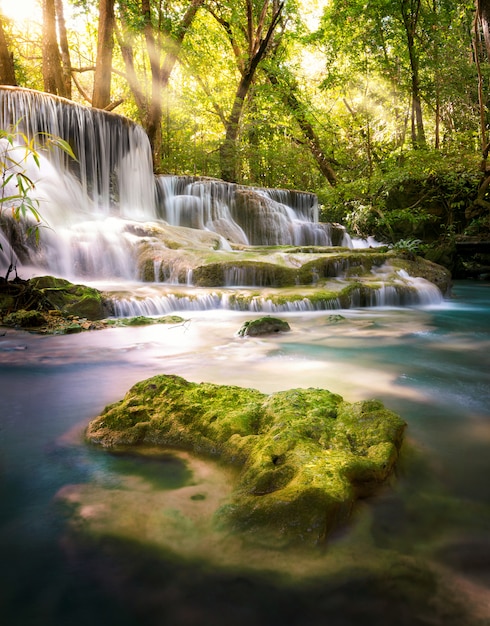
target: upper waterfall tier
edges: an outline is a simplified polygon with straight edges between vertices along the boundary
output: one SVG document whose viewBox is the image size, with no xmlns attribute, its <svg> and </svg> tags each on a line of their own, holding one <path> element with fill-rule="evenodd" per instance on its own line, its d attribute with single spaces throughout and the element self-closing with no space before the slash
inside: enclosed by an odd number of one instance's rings
<svg viewBox="0 0 490 626">
<path fill-rule="evenodd" d="M 119 115 L 85 107 L 65 99 L 39 92 L 18 88 L 0 87 L 0 128 L 16 132 L 25 136 L 37 147 L 42 147 L 49 136 L 62 139 L 69 143 L 77 159 L 73 160 L 64 151 L 56 149 L 51 150 L 45 155 L 53 168 L 43 164 L 34 176 L 43 185 L 58 187 L 58 194 L 53 198 L 43 198 L 47 205 L 65 201 L 64 212 L 76 210 L 99 214 L 114 212 L 121 217 L 146 220 L 155 218 L 155 189 L 150 146 L 146 135 L 140 126 Z"/>
</svg>

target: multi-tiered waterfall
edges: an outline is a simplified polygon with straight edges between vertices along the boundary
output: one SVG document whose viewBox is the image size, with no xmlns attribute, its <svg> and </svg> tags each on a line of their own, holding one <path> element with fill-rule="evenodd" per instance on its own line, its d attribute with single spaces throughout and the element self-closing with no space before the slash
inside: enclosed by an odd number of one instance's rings
<svg viewBox="0 0 490 626">
<path fill-rule="evenodd" d="M 388 286 L 379 272 L 387 259 L 370 257 L 366 265 L 357 258 L 353 260 L 354 273 L 346 250 L 353 245 L 343 227 L 319 222 L 317 199 L 314 194 L 295 191 L 251 188 L 206 178 L 153 175 L 150 145 L 142 128 L 121 116 L 87 108 L 50 95 L 18 88 L 0 87 L 0 126 L 14 142 L 1 139 L 0 158 L 9 173 L 15 170 L 26 175 L 34 185 L 28 192 L 38 205 L 44 224 L 38 246 L 31 245 L 8 217 L 9 202 L 2 203 L 0 230 L 0 272 L 14 260 L 20 273 L 48 273 L 78 281 L 121 280 L 143 281 L 147 283 L 207 288 L 256 286 L 274 288 L 300 286 L 321 287 L 335 297 L 316 298 L 316 308 L 335 308 L 348 305 L 348 299 L 335 296 L 338 287 L 325 289 L 325 279 L 360 279 L 361 271 L 375 272 L 369 297 L 359 295 L 362 291 L 360 282 L 352 303 L 360 305 L 386 303 L 383 294 L 390 293 L 394 302 L 418 302 L 421 291 L 432 300 L 442 297 L 439 290 L 428 282 L 423 288 L 395 269 Z M 51 136 L 68 142 L 76 156 L 76 161 L 56 146 L 46 149 Z M 213 306 L 233 306 L 234 298 L 213 293 Z M 4 198 L 15 194 L 14 177 L 2 187 Z M 39 152 L 36 158 L 22 147 L 27 138 Z M 269 300 L 264 304 L 254 293 L 254 307 L 267 308 Z M 332 246 L 336 246 L 342 258 L 331 257 Z M 200 296 L 184 296 L 195 305 Z M 296 293 L 291 299 L 297 303 L 305 300 Z"/>
</svg>

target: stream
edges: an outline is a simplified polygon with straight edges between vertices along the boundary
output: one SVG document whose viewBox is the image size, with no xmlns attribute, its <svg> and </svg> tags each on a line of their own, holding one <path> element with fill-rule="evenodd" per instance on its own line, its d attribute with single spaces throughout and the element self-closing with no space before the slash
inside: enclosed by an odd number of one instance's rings
<svg viewBox="0 0 490 626">
<path fill-rule="evenodd" d="M 490 283 L 456 282 L 451 298 L 438 305 L 408 308 L 388 307 L 280 314 L 291 325 L 291 332 L 261 338 L 240 338 L 236 334 L 242 323 L 255 314 L 223 310 L 181 311 L 185 323 L 119 328 L 62 336 L 46 336 L 5 329 L 0 339 L 0 621 L 3 626 L 242 626 L 457 625 L 490 625 Z M 351 401 L 376 397 L 407 420 L 407 440 L 396 479 L 376 497 L 360 503 L 352 522 L 324 546 L 306 548 L 249 540 L 213 526 L 212 512 L 228 495 L 232 474 L 212 461 L 150 449 L 138 455 L 109 454 L 83 443 L 83 429 L 107 404 L 119 400 L 134 383 L 159 373 L 177 374 L 189 380 L 254 387 L 265 393 L 297 387 L 323 387 Z"/>
</svg>

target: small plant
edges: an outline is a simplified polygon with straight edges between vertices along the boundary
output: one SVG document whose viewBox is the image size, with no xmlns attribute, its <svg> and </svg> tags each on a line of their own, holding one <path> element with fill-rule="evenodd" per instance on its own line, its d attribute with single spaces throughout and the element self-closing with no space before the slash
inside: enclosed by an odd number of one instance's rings
<svg viewBox="0 0 490 626">
<path fill-rule="evenodd" d="M 41 133 L 31 138 L 14 128 L 10 130 L 0 129 L 0 227 L 4 226 L 7 215 L 16 223 L 25 225 L 25 233 L 27 237 L 34 236 L 36 244 L 40 241 L 40 230 L 43 220 L 39 210 L 39 201 L 33 196 L 36 184 L 28 174 L 28 167 L 31 161 L 40 169 L 40 151 L 56 148 L 60 149 L 76 160 L 75 156 L 69 144 L 64 140 L 46 133 Z M 6 282 L 11 273 L 16 271 L 16 262 L 11 229 L 7 229 L 4 233 L 9 240 L 10 254 L 9 264 L 5 277 Z M 0 250 L 4 249 L 0 241 Z"/>
<path fill-rule="evenodd" d="M 393 245 L 392 249 L 397 251 L 406 253 L 410 255 L 418 255 L 420 248 L 423 243 L 421 239 L 403 239 L 398 241 Z"/>
</svg>

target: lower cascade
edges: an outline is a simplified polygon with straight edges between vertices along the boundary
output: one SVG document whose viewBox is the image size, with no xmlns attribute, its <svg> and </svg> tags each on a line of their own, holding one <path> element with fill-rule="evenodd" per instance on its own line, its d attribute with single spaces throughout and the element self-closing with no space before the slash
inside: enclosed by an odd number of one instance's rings
<svg viewBox="0 0 490 626">
<path fill-rule="evenodd" d="M 364 306 L 405 306 L 439 303 L 450 281 L 440 268 L 398 257 L 387 249 L 357 246 L 341 225 L 318 222 L 318 203 L 315 194 L 290 190 L 253 188 L 208 178 L 185 176 L 153 176 L 150 143 L 141 127 L 116 114 L 90 109 L 51 95 L 20 88 L 0 87 L 0 125 L 6 136 L 0 140 L 0 155 L 4 170 L 3 199 L 19 194 L 14 183 L 17 175 L 25 176 L 34 184 L 29 193 L 42 218 L 39 245 L 26 235 L 25 225 L 9 219 L 7 209 L 19 199 L 4 203 L 0 223 L 0 269 L 6 275 L 9 267 L 26 276 L 51 275 L 86 284 L 103 281 L 114 315 L 165 314 L 174 310 L 219 308 L 270 312 L 330 309 Z M 60 138 L 70 146 L 74 159 L 54 141 L 51 147 L 46 137 Z M 33 141 L 37 155 L 25 148 L 25 141 Z M 121 281 L 131 281 L 133 293 L 129 294 Z M 151 285 L 152 294 L 141 295 Z"/>
</svg>

